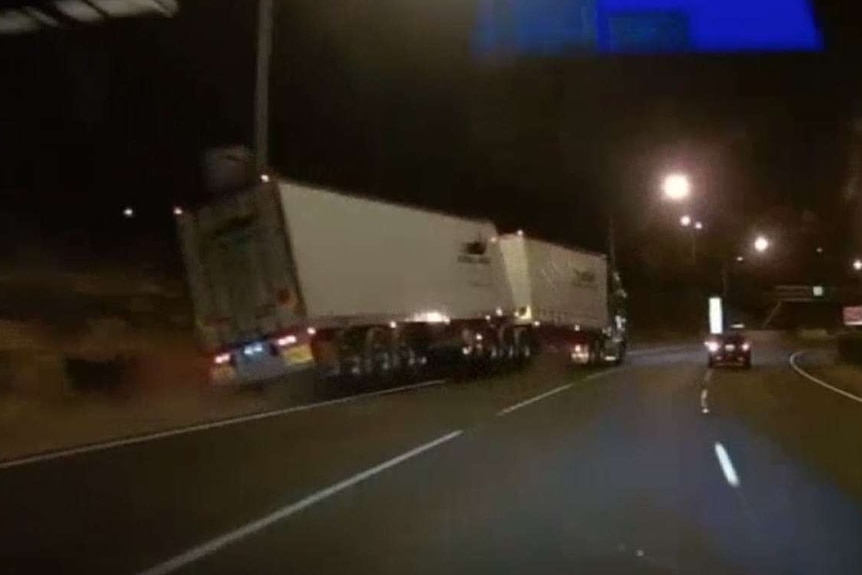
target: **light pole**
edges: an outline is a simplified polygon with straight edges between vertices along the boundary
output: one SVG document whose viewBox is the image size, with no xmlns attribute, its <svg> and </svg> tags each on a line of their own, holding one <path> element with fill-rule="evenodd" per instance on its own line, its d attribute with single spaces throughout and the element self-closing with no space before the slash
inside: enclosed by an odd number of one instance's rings
<svg viewBox="0 0 862 575">
<path fill-rule="evenodd" d="M 273 10 L 273 0 L 258 0 L 258 10 L 255 91 L 255 113 L 254 134 L 255 158 L 259 174 L 264 171 L 268 164 L 268 150 L 269 94 L 270 63 L 272 46 Z"/>
<path fill-rule="evenodd" d="M 680 224 L 682 227 L 687 229 L 690 237 L 691 247 L 691 256 L 693 265 L 697 265 L 697 233 L 703 231 L 704 227 L 701 221 L 696 221 L 689 215 L 683 215 L 680 219 Z"/>
</svg>

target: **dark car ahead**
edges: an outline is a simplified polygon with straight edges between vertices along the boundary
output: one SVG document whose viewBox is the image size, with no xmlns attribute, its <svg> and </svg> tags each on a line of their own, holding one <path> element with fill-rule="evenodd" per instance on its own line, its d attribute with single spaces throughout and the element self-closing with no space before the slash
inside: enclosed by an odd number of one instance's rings
<svg viewBox="0 0 862 575">
<path fill-rule="evenodd" d="M 751 344 L 744 335 L 737 333 L 714 335 L 705 342 L 708 353 L 708 363 L 709 367 L 713 367 L 723 365 L 734 365 L 749 368 L 751 367 Z"/>
</svg>

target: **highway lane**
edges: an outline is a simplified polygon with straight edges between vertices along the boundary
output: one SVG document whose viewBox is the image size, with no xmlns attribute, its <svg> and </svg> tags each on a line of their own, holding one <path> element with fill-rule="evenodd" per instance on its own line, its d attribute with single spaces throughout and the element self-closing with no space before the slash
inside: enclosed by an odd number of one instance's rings
<svg viewBox="0 0 862 575">
<path fill-rule="evenodd" d="M 0 471 L 0 562 L 4 572 L 131 573 L 162 567 L 201 573 L 481 572 L 728 573 L 860 573 L 862 566 L 857 543 L 862 535 L 862 481 L 854 472 L 862 462 L 862 410 L 801 379 L 786 366 L 790 346 L 778 342 L 758 347 L 755 370 L 707 372 L 701 349 L 654 354 L 635 359 L 629 367 L 589 379 L 544 366 L 502 379 L 452 384 L 49 462 Z M 733 486 L 719 455 L 722 450 L 738 482 Z M 283 513 L 268 526 L 253 523 Z M 223 548 L 205 545 L 231 536 Z M 710 413 L 701 409 L 704 388 Z M 410 456 L 378 471 L 380 464 Z"/>
</svg>

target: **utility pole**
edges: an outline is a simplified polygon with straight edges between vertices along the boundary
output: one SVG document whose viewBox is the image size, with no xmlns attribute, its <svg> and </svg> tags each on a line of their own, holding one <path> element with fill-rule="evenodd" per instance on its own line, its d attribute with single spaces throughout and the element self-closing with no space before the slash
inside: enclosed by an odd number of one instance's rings
<svg viewBox="0 0 862 575">
<path fill-rule="evenodd" d="M 265 171 L 268 166 L 269 140 L 269 84 L 272 43 L 273 13 L 273 0 L 258 0 L 257 44 L 254 113 L 255 117 L 254 126 L 254 149 L 256 165 L 259 172 Z"/>
<path fill-rule="evenodd" d="M 611 211 L 608 215 L 608 260 L 610 273 L 615 273 L 617 264 L 616 251 L 616 245 L 614 221 L 613 213 L 611 207 Z"/>
</svg>

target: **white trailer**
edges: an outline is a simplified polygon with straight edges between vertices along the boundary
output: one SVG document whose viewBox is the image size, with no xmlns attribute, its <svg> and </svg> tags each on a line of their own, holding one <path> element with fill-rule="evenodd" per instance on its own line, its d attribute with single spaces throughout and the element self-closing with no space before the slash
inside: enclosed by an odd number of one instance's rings
<svg viewBox="0 0 862 575">
<path fill-rule="evenodd" d="M 385 375 L 399 371 L 414 371 L 432 363 L 523 359 L 532 353 L 526 338 L 512 321 L 514 308 L 497 239 L 497 230 L 491 222 L 464 218 L 352 196 L 281 180 L 216 200 L 179 218 L 179 231 L 200 338 L 213 357 L 213 376 L 216 381 L 255 381 L 314 365 L 325 375 Z"/>
<path fill-rule="evenodd" d="M 533 324 L 544 343 L 558 347 L 564 347 L 574 362 L 590 365 L 602 361 L 621 362 L 626 351 L 625 315 L 610 302 L 608 266 L 605 255 L 565 247 L 517 234 L 500 237 L 499 241 L 519 323 Z"/>
</svg>

